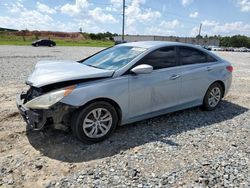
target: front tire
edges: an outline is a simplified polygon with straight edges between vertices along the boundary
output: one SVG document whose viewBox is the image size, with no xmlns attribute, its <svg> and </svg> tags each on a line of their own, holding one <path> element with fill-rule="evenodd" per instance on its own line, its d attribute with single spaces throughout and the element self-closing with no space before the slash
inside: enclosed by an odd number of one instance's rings
<svg viewBox="0 0 250 188">
<path fill-rule="evenodd" d="M 211 85 L 208 89 L 205 95 L 203 102 L 203 109 L 209 111 L 211 111 L 215 109 L 219 104 L 222 98 L 223 94 L 223 89 L 220 83 L 215 83 Z"/>
<path fill-rule="evenodd" d="M 106 102 L 95 102 L 88 105 L 80 110 L 74 115 L 73 120 L 71 126 L 73 134 L 80 140 L 84 142 L 98 142 L 102 141 L 108 137 L 114 130 L 116 127 L 118 123 L 118 116 L 116 111 L 114 107 L 110 104 Z"/>
</svg>

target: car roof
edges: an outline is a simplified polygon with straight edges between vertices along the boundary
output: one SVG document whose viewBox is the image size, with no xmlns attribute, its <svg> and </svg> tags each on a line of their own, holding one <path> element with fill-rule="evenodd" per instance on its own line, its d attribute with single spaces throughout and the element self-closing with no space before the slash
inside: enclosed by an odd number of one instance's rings
<svg viewBox="0 0 250 188">
<path fill-rule="evenodd" d="M 117 45 L 118 46 L 125 46 L 145 48 L 148 50 L 152 50 L 157 49 L 162 47 L 175 46 L 179 46 L 190 47 L 196 49 L 197 49 L 204 52 L 217 59 L 217 60 L 221 60 L 221 58 L 215 54 L 207 50 L 202 47 L 193 45 L 194 44 L 183 43 L 179 42 L 161 41 L 140 41 L 138 42 L 133 42 L 125 43 Z"/>
<path fill-rule="evenodd" d="M 136 47 L 147 48 L 147 49 L 151 48 L 155 48 L 167 46 L 174 46 L 179 45 L 184 46 L 195 47 L 194 45 L 185 43 L 177 42 L 161 41 L 141 41 L 137 42 L 131 42 L 127 43 L 119 44 L 119 46 L 129 46 Z"/>
</svg>

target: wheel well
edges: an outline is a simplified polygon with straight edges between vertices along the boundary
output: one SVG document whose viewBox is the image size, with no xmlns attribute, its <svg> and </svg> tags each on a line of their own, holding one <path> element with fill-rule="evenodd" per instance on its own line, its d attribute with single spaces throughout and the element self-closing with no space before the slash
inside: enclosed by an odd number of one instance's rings
<svg viewBox="0 0 250 188">
<path fill-rule="evenodd" d="M 83 107 L 95 102 L 99 102 L 103 101 L 101 102 L 106 102 L 112 105 L 115 109 L 117 113 L 118 117 L 118 126 L 121 122 L 122 118 L 122 112 L 120 107 L 114 100 L 107 98 L 96 98 L 98 99 L 94 99 L 86 103 Z"/>
<path fill-rule="evenodd" d="M 224 97 L 225 89 L 225 84 L 220 80 L 216 80 L 218 81 L 213 82 L 211 85 L 215 83 L 217 83 L 221 85 L 223 90 L 223 94 L 222 97 Z"/>
</svg>

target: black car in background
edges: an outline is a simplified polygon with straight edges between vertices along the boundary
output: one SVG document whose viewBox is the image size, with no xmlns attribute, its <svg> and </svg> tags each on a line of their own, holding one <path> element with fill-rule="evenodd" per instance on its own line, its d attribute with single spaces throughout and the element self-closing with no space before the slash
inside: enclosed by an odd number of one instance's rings
<svg viewBox="0 0 250 188">
<path fill-rule="evenodd" d="M 207 46 L 203 46 L 203 48 L 208 50 L 211 51 L 212 50 L 211 47 Z"/>
<path fill-rule="evenodd" d="M 32 45 L 36 47 L 41 46 L 47 46 L 51 47 L 56 46 L 56 43 L 54 41 L 47 39 L 42 39 L 32 42 Z"/>
</svg>

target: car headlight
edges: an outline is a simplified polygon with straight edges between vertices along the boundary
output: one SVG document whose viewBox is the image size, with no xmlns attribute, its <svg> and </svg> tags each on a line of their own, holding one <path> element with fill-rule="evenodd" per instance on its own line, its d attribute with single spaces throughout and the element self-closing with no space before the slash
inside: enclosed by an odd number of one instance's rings
<svg viewBox="0 0 250 188">
<path fill-rule="evenodd" d="M 54 91 L 48 93 L 35 98 L 29 101 L 24 105 L 26 108 L 35 109 L 47 109 L 67 96 L 73 91 L 76 86 L 77 85 L 73 85 L 73 86 L 66 87 L 62 89 Z"/>
</svg>

